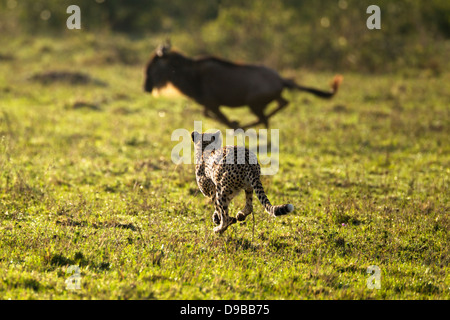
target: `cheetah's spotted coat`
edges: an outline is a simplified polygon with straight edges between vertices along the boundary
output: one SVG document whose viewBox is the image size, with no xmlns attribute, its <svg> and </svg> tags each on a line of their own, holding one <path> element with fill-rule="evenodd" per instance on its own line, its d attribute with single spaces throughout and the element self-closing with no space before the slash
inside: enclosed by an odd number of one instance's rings
<svg viewBox="0 0 450 320">
<path fill-rule="evenodd" d="M 192 140 L 194 141 L 196 157 L 196 177 L 198 186 L 200 190 L 204 195 L 212 200 L 215 206 L 215 211 L 213 215 L 213 221 L 218 226 L 213 229 L 217 233 L 222 233 L 232 224 L 236 223 L 237 220 L 242 221 L 253 211 L 252 198 L 254 190 L 264 208 L 270 215 L 275 216 L 284 215 L 294 210 L 294 207 L 290 204 L 272 206 L 264 191 L 260 178 L 261 169 L 255 154 L 243 147 L 235 146 L 226 146 L 221 149 L 220 131 L 213 133 L 204 133 L 192 132 Z M 238 193 L 238 192 L 244 188 L 246 196 L 246 204 L 243 210 L 238 212 L 237 217 L 230 217 L 228 214 L 228 207 L 231 201 Z"/>
</svg>

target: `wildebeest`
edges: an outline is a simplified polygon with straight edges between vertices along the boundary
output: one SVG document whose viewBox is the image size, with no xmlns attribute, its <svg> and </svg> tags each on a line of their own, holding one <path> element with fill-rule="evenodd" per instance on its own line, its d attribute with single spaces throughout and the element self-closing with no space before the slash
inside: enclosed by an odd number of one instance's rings
<svg viewBox="0 0 450 320">
<path fill-rule="evenodd" d="M 171 51 L 170 44 L 164 44 L 157 48 L 146 68 L 145 91 L 152 92 L 153 88 L 159 89 L 170 83 L 185 95 L 191 98 L 204 107 L 204 115 L 213 118 L 234 129 L 239 128 L 245 129 L 260 124 L 268 128 L 269 124 L 269 118 L 287 106 L 288 102 L 281 95 L 284 88 L 293 89 L 309 92 L 319 97 L 330 98 L 335 95 L 342 80 L 342 76 L 336 76 L 332 83 L 332 90 L 328 92 L 308 87 L 301 86 L 291 79 L 282 78 L 278 73 L 271 69 L 263 66 L 239 64 L 214 57 L 209 57 L 194 59 L 185 56 L 175 51 Z M 247 105 L 257 117 L 258 121 L 241 127 L 237 121 L 232 122 L 220 111 L 219 106 L 238 107 Z M 268 115 L 263 114 L 267 106 L 272 101 L 278 101 L 278 107 Z"/>
</svg>

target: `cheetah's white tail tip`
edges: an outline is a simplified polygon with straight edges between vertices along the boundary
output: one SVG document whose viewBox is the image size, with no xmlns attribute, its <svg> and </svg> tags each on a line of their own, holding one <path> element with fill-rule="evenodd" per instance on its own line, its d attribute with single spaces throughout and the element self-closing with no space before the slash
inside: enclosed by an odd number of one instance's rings
<svg viewBox="0 0 450 320">
<path fill-rule="evenodd" d="M 268 213 L 274 216 L 278 216 L 285 215 L 293 211 L 294 209 L 293 205 L 291 204 L 282 204 L 284 205 L 271 206 L 267 209 L 266 210 Z"/>
</svg>

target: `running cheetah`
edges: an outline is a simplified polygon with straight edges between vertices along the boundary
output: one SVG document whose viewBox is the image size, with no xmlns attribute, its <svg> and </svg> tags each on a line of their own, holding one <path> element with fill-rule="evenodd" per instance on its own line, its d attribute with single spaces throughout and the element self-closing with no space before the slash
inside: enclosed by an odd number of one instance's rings
<svg viewBox="0 0 450 320">
<path fill-rule="evenodd" d="M 221 147 L 220 131 L 213 133 L 199 133 L 195 131 L 191 134 L 194 144 L 196 161 L 196 178 L 198 186 L 203 195 L 211 199 L 215 206 L 215 211 L 212 217 L 215 224 L 214 232 L 219 233 L 223 233 L 230 225 L 240 221 L 244 221 L 246 217 L 253 212 L 252 198 L 254 190 L 265 211 L 272 216 L 277 216 L 284 215 L 295 210 L 292 204 L 272 206 L 264 191 L 263 187 L 260 180 L 260 174 L 261 170 L 255 154 L 244 147 L 234 146 L 229 146 Z M 246 199 L 246 203 L 244 209 L 238 212 L 236 217 L 230 217 L 228 214 L 228 207 L 231 201 L 238 193 L 241 189 L 245 189 Z"/>
</svg>

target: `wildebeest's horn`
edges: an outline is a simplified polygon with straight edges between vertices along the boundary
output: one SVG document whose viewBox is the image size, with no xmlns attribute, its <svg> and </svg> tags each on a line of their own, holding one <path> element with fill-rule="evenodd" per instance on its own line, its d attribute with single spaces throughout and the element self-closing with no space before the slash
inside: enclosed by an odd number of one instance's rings
<svg viewBox="0 0 450 320">
<path fill-rule="evenodd" d="M 161 46 L 158 46 L 155 52 L 157 56 L 162 57 L 164 55 L 165 51 L 165 49 L 163 45 L 159 45 Z"/>
<path fill-rule="evenodd" d="M 156 55 L 158 55 L 160 57 L 164 56 L 164 55 L 170 51 L 171 47 L 171 42 L 169 38 L 167 38 L 164 44 L 158 46 L 158 48 L 156 50 Z"/>
<path fill-rule="evenodd" d="M 171 46 L 171 42 L 170 38 L 166 38 L 165 44 L 164 46 L 168 52 L 170 50 L 172 45 Z"/>
</svg>

